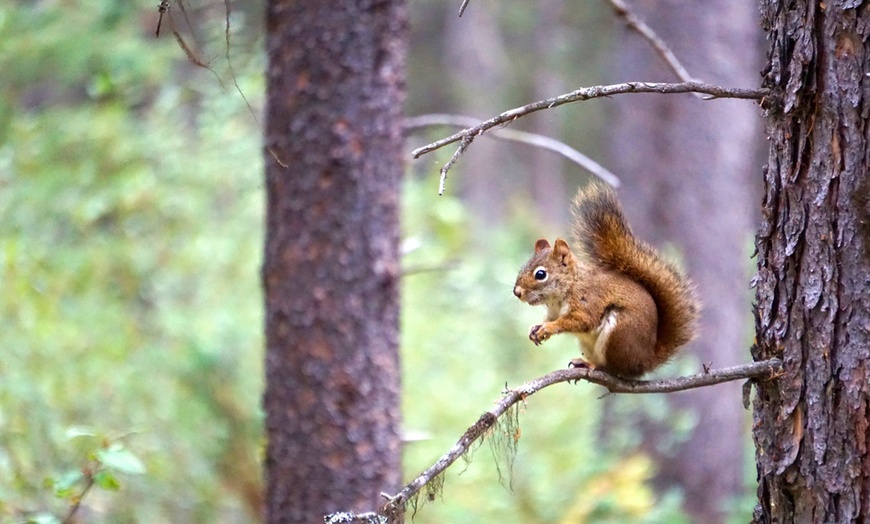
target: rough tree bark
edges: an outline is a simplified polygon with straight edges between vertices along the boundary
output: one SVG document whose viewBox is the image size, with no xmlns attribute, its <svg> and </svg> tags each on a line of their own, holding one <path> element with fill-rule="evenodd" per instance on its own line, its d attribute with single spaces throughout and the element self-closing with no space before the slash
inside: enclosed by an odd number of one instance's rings
<svg viewBox="0 0 870 524">
<path fill-rule="evenodd" d="M 266 389 L 264 399 L 268 444 L 266 452 L 266 522 L 322 522 L 323 514 L 341 510 L 364 510 L 381 505 L 380 492 L 395 492 L 400 482 L 398 330 L 399 241 L 398 200 L 403 169 L 401 128 L 408 10 L 403 0 L 298 2 L 291 0 L 270 0 L 267 9 L 268 50 L 266 143 L 267 229 L 263 275 L 266 307 Z"/>
<path fill-rule="evenodd" d="M 764 179 L 763 221 L 756 242 L 758 253 L 756 359 L 782 357 L 785 370 L 779 379 L 760 383 L 754 409 L 754 433 L 759 484 L 755 523 L 819 522 L 867 522 L 870 518 L 870 298 L 870 146 L 868 142 L 868 90 L 870 15 L 862 2 L 764 1 L 762 5 L 762 22 L 771 44 L 764 84 L 774 91 L 767 105 L 767 131 L 770 138 L 770 156 Z"/>
<path fill-rule="evenodd" d="M 757 176 L 761 139 L 758 107 L 749 102 L 734 100 L 703 101 L 696 98 L 641 95 L 615 99 L 616 111 L 612 136 L 616 172 L 625 183 L 620 193 L 633 226 L 642 237 L 661 246 L 676 243 L 704 304 L 699 338 L 686 350 L 701 361 L 719 367 L 747 361 L 751 309 L 748 282 L 750 275 L 749 249 L 753 230 L 753 211 L 758 201 L 752 177 Z M 728 516 L 728 501 L 744 493 L 743 468 L 746 445 L 745 413 L 740 402 L 740 387 L 737 383 L 668 396 L 671 406 L 693 413 L 698 422 L 688 441 L 674 449 L 660 450 L 667 429 L 644 423 L 648 448 L 659 457 L 658 486 L 679 486 L 685 494 L 684 506 L 696 522 L 720 523 Z M 761 36 L 755 8 L 749 3 L 720 0 L 689 6 L 669 0 L 630 1 L 637 13 L 666 41 L 691 74 L 704 81 L 720 85 L 754 87 L 759 80 Z M 633 32 L 625 30 L 618 53 L 620 79 L 675 80 L 674 75 L 650 46 Z"/>
</svg>

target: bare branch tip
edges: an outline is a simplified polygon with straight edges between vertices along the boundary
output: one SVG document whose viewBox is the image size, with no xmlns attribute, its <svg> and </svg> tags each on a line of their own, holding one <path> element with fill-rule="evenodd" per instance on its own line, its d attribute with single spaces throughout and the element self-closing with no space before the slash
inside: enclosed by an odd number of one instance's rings
<svg viewBox="0 0 870 524">
<path fill-rule="evenodd" d="M 440 177 L 438 194 L 439 196 L 443 196 L 445 190 L 446 182 L 446 172 L 447 171 L 442 168 Z"/>
<path fill-rule="evenodd" d="M 460 7 L 458 17 L 462 17 L 470 1 L 471 0 L 463 0 L 463 1 Z"/>
</svg>

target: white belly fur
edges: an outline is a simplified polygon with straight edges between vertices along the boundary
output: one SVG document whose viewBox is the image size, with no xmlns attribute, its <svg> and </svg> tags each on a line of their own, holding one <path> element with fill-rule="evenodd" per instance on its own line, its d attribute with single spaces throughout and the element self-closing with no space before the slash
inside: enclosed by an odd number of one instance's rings
<svg viewBox="0 0 870 524">
<path fill-rule="evenodd" d="M 616 311 L 610 311 L 596 328 L 589 332 L 581 333 L 575 333 L 579 341 L 581 352 L 586 360 L 597 366 L 606 366 L 606 361 L 605 348 L 610 335 L 616 326 L 617 320 L 617 315 Z"/>
</svg>

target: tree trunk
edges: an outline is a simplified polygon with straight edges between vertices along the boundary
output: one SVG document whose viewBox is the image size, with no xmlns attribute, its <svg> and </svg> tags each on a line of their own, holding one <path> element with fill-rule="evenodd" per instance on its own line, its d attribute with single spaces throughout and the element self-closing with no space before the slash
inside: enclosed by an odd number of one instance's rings
<svg viewBox="0 0 870 524">
<path fill-rule="evenodd" d="M 403 167 L 401 122 L 405 83 L 404 66 L 407 35 L 407 8 L 403 0 L 298 2 L 291 0 L 270 0 L 267 9 L 268 50 L 266 143 L 267 229 L 263 275 L 266 307 L 266 389 L 264 399 L 268 444 L 266 452 L 266 522 L 320 522 L 328 512 L 369 510 L 383 503 L 378 493 L 397 491 L 400 481 L 398 330 L 399 241 L 398 202 Z"/>
<path fill-rule="evenodd" d="M 756 242 L 758 252 L 756 360 L 782 357 L 785 369 L 779 378 L 760 383 L 754 409 L 754 432 L 759 483 L 755 522 L 772 523 L 807 522 L 867 522 L 870 518 L 870 307 L 870 197 L 868 130 L 868 88 L 870 17 L 861 2 L 814 2 L 800 0 L 787 3 L 762 1 L 762 26 L 768 31 L 771 47 L 764 85 L 772 89 L 767 105 L 767 131 L 770 138 L 770 156 L 766 172 L 762 223 Z"/>
<path fill-rule="evenodd" d="M 687 96 L 635 95 L 614 100 L 617 110 L 613 132 L 615 168 L 625 184 L 620 192 L 630 221 L 641 238 L 663 247 L 674 243 L 679 249 L 688 273 L 696 283 L 703 305 L 699 338 L 685 351 L 701 361 L 719 368 L 748 360 L 750 306 L 748 253 L 751 240 L 756 186 L 750 180 L 757 172 L 760 136 L 757 107 L 747 101 L 731 100 L 706 101 Z M 690 412 L 698 421 L 687 442 L 665 451 L 659 443 L 674 440 L 664 436 L 672 430 L 657 423 L 645 423 L 645 446 L 659 458 L 659 487 L 679 486 L 684 491 L 684 506 L 696 522 L 721 523 L 728 515 L 728 502 L 744 492 L 743 469 L 746 445 L 745 413 L 740 402 L 740 385 L 735 383 L 667 396 L 673 408 Z M 642 18 L 665 40 L 692 75 L 709 83 L 750 87 L 757 85 L 761 36 L 757 26 L 757 13 L 749 3 L 720 0 L 689 6 L 667 0 L 629 2 Z M 678 81 L 647 42 L 633 32 L 624 29 L 619 48 L 620 78 L 615 80 Z"/>
</svg>

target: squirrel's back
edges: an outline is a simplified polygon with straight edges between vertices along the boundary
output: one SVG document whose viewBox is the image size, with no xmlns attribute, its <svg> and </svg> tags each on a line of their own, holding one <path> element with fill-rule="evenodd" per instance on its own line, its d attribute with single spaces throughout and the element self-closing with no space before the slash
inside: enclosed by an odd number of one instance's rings
<svg viewBox="0 0 870 524">
<path fill-rule="evenodd" d="M 655 301 L 659 319 L 657 331 L 656 356 L 662 361 L 667 360 L 677 348 L 693 339 L 700 306 L 692 283 L 675 265 L 663 259 L 656 250 L 633 235 L 613 190 L 606 186 L 593 183 L 578 192 L 574 200 L 574 223 L 573 232 L 577 245 L 578 256 L 590 263 L 622 273 L 645 287 Z"/>
</svg>

